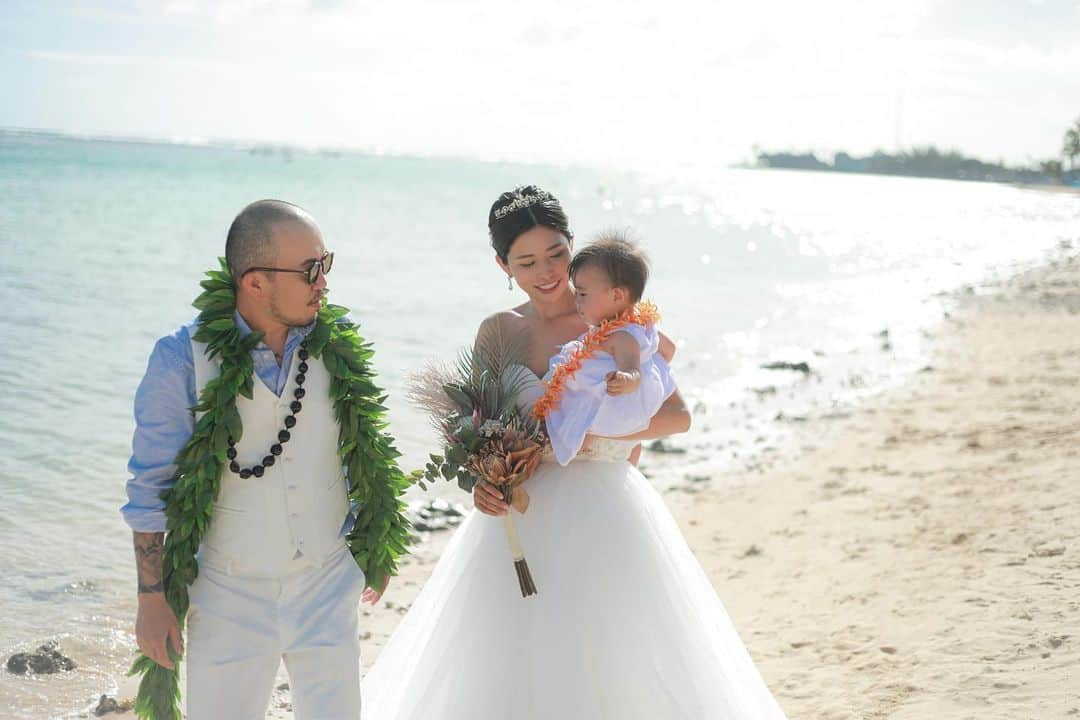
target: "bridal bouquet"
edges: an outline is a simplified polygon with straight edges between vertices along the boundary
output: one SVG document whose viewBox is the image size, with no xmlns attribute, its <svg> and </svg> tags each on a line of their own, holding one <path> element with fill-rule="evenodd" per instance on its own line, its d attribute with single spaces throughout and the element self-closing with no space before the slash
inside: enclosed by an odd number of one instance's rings
<svg viewBox="0 0 1080 720">
<path fill-rule="evenodd" d="M 424 470 L 415 473 L 421 487 L 426 489 L 425 481 L 456 479 L 462 489 L 471 492 L 477 480 L 485 480 L 500 489 L 506 502 L 520 513 L 526 512 L 529 500 L 522 484 L 538 467 L 546 439 L 541 422 L 528 411 L 519 408 L 517 398 L 530 377 L 515 362 L 517 345 L 496 337 L 461 353 L 455 366 L 431 364 L 410 378 L 409 397 L 414 404 L 427 412 L 444 445 L 442 455 L 432 454 Z M 522 597 L 527 597 L 537 593 L 511 513 L 503 517 Z"/>
</svg>

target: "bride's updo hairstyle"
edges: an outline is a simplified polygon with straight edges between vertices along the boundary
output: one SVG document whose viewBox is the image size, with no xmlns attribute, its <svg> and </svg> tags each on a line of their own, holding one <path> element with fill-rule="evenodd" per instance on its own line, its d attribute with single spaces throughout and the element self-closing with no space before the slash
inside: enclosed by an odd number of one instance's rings
<svg viewBox="0 0 1080 720">
<path fill-rule="evenodd" d="M 504 193 L 494 203 L 489 213 L 488 224 L 492 247 L 503 262 L 507 262 L 508 253 L 515 240 L 522 234 L 537 226 L 544 226 L 562 234 L 570 241 L 573 237 L 566 214 L 558 200 L 551 194 L 533 185 L 524 185 Z"/>
</svg>

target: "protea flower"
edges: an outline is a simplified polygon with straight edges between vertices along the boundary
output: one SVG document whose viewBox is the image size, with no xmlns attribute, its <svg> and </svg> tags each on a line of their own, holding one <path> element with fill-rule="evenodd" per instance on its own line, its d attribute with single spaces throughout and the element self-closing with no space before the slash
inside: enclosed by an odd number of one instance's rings
<svg viewBox="0 0 1080 720">
<path fill-rule="evenodd" d="M 501 487 L 507 486 L 511 489 L 523 482 L 533 473 L 541 461 L 543 445 L 511 429 L 507 429 L 502 437 L 492 439 L 491 444 L 475 457 L 473 469 L 488 482 Z"/>
</svg>

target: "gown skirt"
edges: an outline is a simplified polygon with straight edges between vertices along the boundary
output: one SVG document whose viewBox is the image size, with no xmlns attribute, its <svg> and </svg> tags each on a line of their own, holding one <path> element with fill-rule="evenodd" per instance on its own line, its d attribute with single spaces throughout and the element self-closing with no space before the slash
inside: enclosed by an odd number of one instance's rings
<svg viewBox="0 0 1080 720">
<path fill-rule="evenodd" d="M 548 457 L 525 485 L 532 500 L 526 513 L 513 515 L 539 594 L 522 599 L 502 521 L 473 510 L 455 532 L 430 577 L 362 682 L 362 720 L 778 720 L 785 717 L 759 674 L 716 593 L 662 499 L 641 473 L 625 459 L 633 443 L 605 440 L 564 467 Z"/>
</svg>

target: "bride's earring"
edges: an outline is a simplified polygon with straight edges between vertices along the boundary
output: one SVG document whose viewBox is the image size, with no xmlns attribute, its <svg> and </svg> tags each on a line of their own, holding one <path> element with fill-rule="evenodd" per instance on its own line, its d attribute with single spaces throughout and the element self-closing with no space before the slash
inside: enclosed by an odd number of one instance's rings
<svg viewBox="0 0 1080 720">
<path fill-rule="evenodd" d="M 513 290 L 513 283 L 512 276 L 507 275 L 508 285 L 508 290 L 511 291 Z"/>
</svg>

